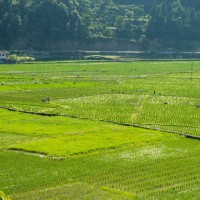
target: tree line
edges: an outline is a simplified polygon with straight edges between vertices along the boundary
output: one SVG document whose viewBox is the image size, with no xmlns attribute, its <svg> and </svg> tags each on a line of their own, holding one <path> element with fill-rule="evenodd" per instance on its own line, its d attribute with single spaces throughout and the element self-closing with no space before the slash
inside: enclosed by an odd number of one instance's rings
<svg viewBox="0 0 200 200">
<path fill-rule="evenodd" d="M 39 48 L 45 43 L 51 43 L 68 40 L 78 41 L 105 40 L 119 40 L 140 43 L 142 44 L 146 42 L 155 40 L 161 42 L 169 41 L 175 43 L 182 41 L 187 43 L 198 41 L 200 36 L 200 5 L 199 0 L 123 0 L 41 0 L 0 0 L 0 46 L 7 48 L 13 48 L 21 43 L 34 48 Z"/>
<path fill-rule="evenodd" d="M 200 3 L 196 0 L 192 0 L 188 1 L 184 0 L 155 0 L 152 9 L 150 13 L 151 18 L 148 24 L 146 35 L 149 39 L 157 39 L 162 41 L 167 40 L 174 42 L 187 41 L 198 41 L 200 38 Z"/>
</svg>

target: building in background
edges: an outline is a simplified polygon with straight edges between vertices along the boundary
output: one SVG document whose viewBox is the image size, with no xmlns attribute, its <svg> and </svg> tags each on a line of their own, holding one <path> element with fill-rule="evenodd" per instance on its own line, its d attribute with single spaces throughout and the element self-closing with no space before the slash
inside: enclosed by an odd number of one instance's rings
<svg viewBox="0 0 200 200">
<path fill-rule="evenodd" d="M 7 55 L 8 54 L 4 51 L 0 51 L 0 59 L 6 59 Z"/>
<path fill-rule="evenodd" d="M 7 58 L 7 53 L 4 51 L 0 51 L 0 63 L 4 63 L 6 58 Z"/>
</svg>

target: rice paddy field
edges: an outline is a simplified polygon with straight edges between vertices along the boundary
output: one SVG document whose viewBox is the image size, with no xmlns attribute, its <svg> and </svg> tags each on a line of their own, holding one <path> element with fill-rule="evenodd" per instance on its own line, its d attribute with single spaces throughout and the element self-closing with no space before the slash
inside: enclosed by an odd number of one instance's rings
<svg viewBox="0 0 200 200">
<path fill-rule="evenodd" d="M 200 194 L 200 61 L 155 61 L 123 62 L 64 62 L 41 62 L 12 65 L 0 65 L 0 199 L 23 200 L 95 200 L 126 200 L 130 199 L 147 200 L 180 200 L 199 200 Z"/>
</svg>

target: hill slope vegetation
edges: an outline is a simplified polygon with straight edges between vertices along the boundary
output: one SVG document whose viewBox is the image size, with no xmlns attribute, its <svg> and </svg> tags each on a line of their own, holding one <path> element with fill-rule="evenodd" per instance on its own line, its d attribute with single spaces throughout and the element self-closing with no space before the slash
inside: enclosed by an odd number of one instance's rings
<svg viewBox="0 0 200 200">
<path fill-rule="evenodd" d="M 33 0 L 0 0 L 0 47 L 5 48 L 34 48 L 41 49 L 44 44 L 49 43 L 53 44 L 62 41 L 74 41 L 78 42 L 97 41 L 123 41 L 141 44 L 148 44 L 153 41 L 158 43 L 173 46 L 172 44 L 184 43 L 187 48 L 193 43 L 199 40 L 200 30 L 199 26 L 200 18 L 200 3 L 196 0 L 189 1 L 185 0 L 141 0 L 98 0 L 94 1 L 90 0 Z"/>
</svg>

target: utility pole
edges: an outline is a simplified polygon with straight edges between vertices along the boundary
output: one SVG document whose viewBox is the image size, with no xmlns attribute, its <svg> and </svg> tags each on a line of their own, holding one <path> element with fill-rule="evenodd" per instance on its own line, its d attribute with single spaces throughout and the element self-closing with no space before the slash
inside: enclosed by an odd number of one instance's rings
<svg viewBox="0 0 200 200">
<path fill-rule="evenodd" d="M 191 81 L 193 78 L 193 62 L 192 60 L 191 67 Z"/>
<path fill-rule="evenodd" d="M 82 51 L 80 49 L 78 52 L 79 56 L 78 54 L 79 58 L 79 62 L 82 58 Z"/>
</svg>

